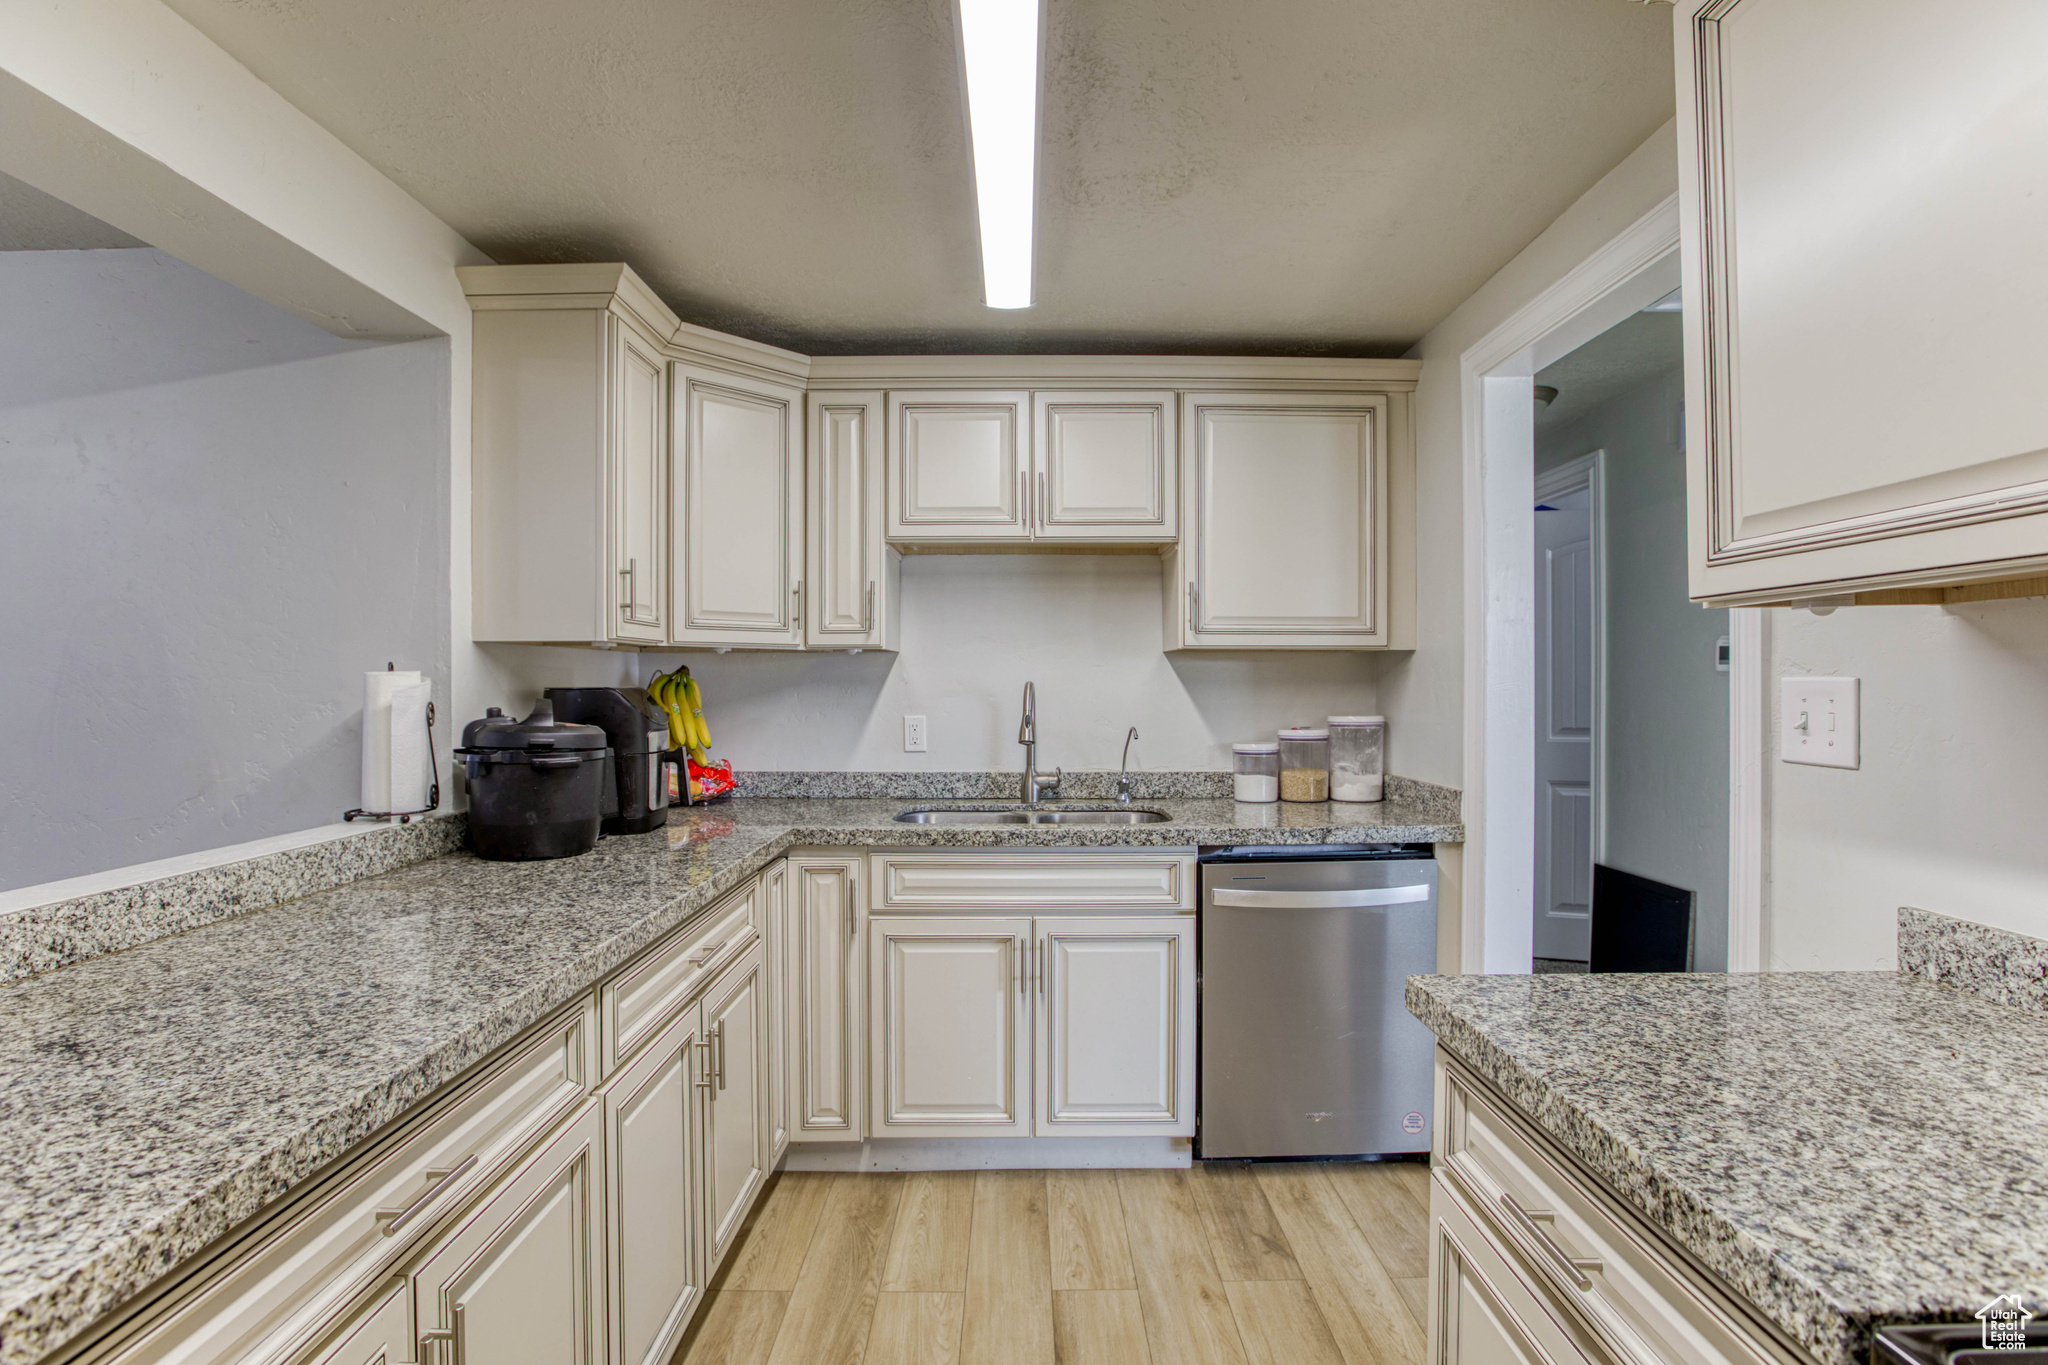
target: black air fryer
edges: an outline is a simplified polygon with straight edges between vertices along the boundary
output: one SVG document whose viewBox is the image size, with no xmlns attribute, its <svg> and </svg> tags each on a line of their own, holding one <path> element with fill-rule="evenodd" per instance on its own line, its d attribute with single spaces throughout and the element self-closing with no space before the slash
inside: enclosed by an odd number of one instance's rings
<svg viewBox="0 0 2048 1365">
<path fill-rule="evenodd" d="M 606 734 L 612 754 L 610 778 L 603 807 L 603 832 L 608 835 L 644 833 L 665 827 L 669 799 L 662 765 L 669 750 L 670 734 L 667 715 L 649 699 L 644 687 L 547 688 L 545 695 L 553 703 L 556 716 L 564 721 L 600 727 Z"/>
<path fill-rule="evenodd" d="M 528 860 L 571 856 L 589 851 L 598 841 L 610 749 L 603 730 L 594 726 L 556 723 L 552 702 L 543 698 L 526 719 L 515 721 L 493 706 L 483 718 L 465 725 L 462 747 L 454 751 L 467 769 L 469 798 L 468 830 L 479 856 L 495 860 Z"/>
</svg>

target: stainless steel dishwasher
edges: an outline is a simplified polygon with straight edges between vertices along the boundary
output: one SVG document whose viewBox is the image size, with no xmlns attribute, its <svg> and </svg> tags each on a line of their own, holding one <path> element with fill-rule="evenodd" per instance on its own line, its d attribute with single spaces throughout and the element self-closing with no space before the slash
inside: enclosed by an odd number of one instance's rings
<svg viewBox="0 0 2048 1365">
<path fill-rule="evenodd" d="M 1405 978 L 1435 971 L 1437 866 L 1427 845 L 1379 845 L 1347 848 L 1237 848 L 1204 855 L 1201 864 L 1200 957 L 1200 1087 L 1197 1151 L 1204 1159 L 1393 1155 L 1428 1151 L 1432 1084 L 1433 1035 L 1404 1008 Z"/>
</svg>

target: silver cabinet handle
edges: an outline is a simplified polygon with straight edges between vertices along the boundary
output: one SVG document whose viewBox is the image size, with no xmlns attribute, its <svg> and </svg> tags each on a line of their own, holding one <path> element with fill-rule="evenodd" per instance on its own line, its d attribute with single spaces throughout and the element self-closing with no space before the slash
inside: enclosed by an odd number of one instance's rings
<svg viewBox="0 0 2048 1365">
<path fill-rule="evenodd" d="M 856 880 L 851 874 L 846 877 L 846 908 L 848 935 L 850 943 L 856 937 L 857 925 L 856 897 L 857 893 Z"/>
<path fill-rule="evenodd" d="M 874 628 L 874 612 L 875 584 L 874 580 L 869 580 L 866 586 L 863 617 L 863 632 L 871 632 Z"/>
<path fill-rule="evenodd" d="M 1592 1283 L 1587 1272 L 1599 1272 L 1604 1268 L 1600 1259 L 1571 1257 L 1538 1223 L 1554 1221 L 1555 1215 L 1551 1210 L 1523 1208 L 1510 1194 L 1503 1192 L 1500 1199 L 1511 1217 L 1521 1229 L 1574 1285 L 1581 1290 L 1590 1290 Z"/>
<path fill-rule="evenodd" d="M 1016 958 L 1016 978 L 1018 993 L 1022 996 L 1027 994 L 1027 985 L 1030 975 L 1030 965 L 1032 946 L 1028 943 L 1021 943 Z"/>
<path fill-rule="evenodd" d="M 721 1020 L 714 1031 L 716 1067 L 716 1084 L 719 1091 L 726 1089 L 727 1082 L 726 1073 L 726 1043 L 725 1039 L 726 1025 L 725 1021 Z"/>
<path fill-rule="evenodd" d="M 430 1168 L 423 1173 L 430 1178 L 437 1178 L 435 1183 L 403 1208 L 376 1211 L 374 1216 L 381 1225 L 384 1236 L 395 1236 L 410 1223 L 436 1198 L 456 1183 L 477 1164 L 478 1158 L 473 1152 L 452 1168 Z"/>
<path fill-rule="evenodd" d="M 1196 609 L 1197 591 L 1196 586 L 1191 580 L 1187 586 L 1187 628 L 1191 634 L 1197 632 L 1196 619 Z"/>
<path fill-rule="evenodd" d="M 637 559 L 629 557 L 627 567 L 618 571 L 626 581 L 625 601 L 620 605 L 623 619 L 636 622 L 640 619 L 636 615 L 638 605 L 637 582 Z"/>
<path fill-rule="evenodd" d="M 1029 489 L 1029 474 L 1021 468 L 1018 473 L 1018 512 L 1020 527 L 1024 534 L 1031 535 L 1032 525 Z"/>
<path fill-rule="evenodd" d="M 721 951 L 729 940 L 720 940 L 701 948 L 698 952 L 687 957 L 686 964 L 693 966 L 700 966 Z"/>
<path fill-rule="evenodd" d="M 1046 980 L 1048 968 L 1049 940 L 1035 944 L 1036 972 L 1039 996 L 1043 997 L 1047 991 Z"/>
<path fill-rule="evenodd" d="M 712 1042 L 710 1035 L 706 1034 L 698 1039 L 694 1046 L 702 1049 L 703 1055 L 700 1060 L 700 1077 L 693 1083 L 699 1088 L 711 1090 L 716 1082 L 711 1056 Z"/>
<path fill-rule="evenodd" d="M 1289 909 L 1316 909 L 1359 908 L 1425 902 L 1431 898 L 1432 890 L 1427 884 L 1395 887 L 1330 891 L 1303 891 L 1299 892 L 1215 889 L 1209 893 L 1214 905 L 1227 907 Z"/>
<path fill-rule="evenodd" d="M 446 1343 L 448 1348 L 445 1358 L 449 1365 L 460 1365 L 465 1353 L 463 1349 L 466 1335 L 464 1328 L 465 1306 L 457 1302 L 452 1309 L 452 1327 L 443 1329 L 434 1329 L 419 1333 L 420 1357 L 421 1365 L 428 1365 L 428 1348 L 430 1344 Z"/>
<path fill-rule="evenodd" d="M 1041 471 L 1037 476 L 1038 499 L 1037 504 L 1037 519 L 1038 525 L 1043 526 L 1049 523 L 1049 505 L 1047 493 L 1047 475 Z"/>
<path fill-rule="evenodd" d="M 803 600 L 804 586 L 802 582 L 798 582 L 792 589 L 793 599 L 793 617 L 792 624 L 794 629 L 801 633 L 804 624 L 803 609 Z"/>
</svg>

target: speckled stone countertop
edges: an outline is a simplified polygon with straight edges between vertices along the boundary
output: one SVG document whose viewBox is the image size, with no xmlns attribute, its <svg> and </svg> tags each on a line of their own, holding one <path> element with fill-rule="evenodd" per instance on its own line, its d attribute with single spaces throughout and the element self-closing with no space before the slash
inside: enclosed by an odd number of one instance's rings
<svg viewBox="0 0 2048 1365">
<path fill-rule="evenodd" d="M 61 1345 L 640 952 L 793 846 L 1076 846 L 1451 841 L 1463 830 L 1398 805 L 1238 807 L 1227 801 L 1141 801 L 1172 813 L 1170 823 L 1143 827 L 993 828 L 915 826 L 892 821 L 905 800 L 737 800 L 673 815 L 665 832 L 605 840 L 583 857 L 535 863 L 487 863 L 465 854 L 443 856 L 0 987 L 0 1365 L 25 1365 Z"/>
<path fill-rule="evenodd" d="M 2038 1306 L 2048 1288 L 2048 1020 L 1906 973 L 1836 973 L 1413 977 L 1407 1003 L 1450 1051 L 1471 1065 L 1613 1189 L 1822 1361 L 1852 1365 L 1868 1360 L 1872 1329 L 1890 1322 L 1965 1320 L 1997 1294 L 2019 1293 Z"/>
</svg>

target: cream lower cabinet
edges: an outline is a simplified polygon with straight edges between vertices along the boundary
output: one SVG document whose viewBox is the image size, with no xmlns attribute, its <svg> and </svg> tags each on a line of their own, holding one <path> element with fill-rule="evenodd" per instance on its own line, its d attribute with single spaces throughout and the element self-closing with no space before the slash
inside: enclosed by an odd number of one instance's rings
<svg viewBox="0 0 2048 1365">
<path fill-rule="evenodd" d="M 789 1141 L 789 1045 L 790 937 L 787 861 L 779 860 L 762 873 L 758 893 L 766 957 L 769 1024 L 768 1102 L 771 1162 L 780 1158 Z"/>
<path fill-rule="evenodd" d="M 701 1234 L 699 1175 L 705 1147 L 700 1093 L 706 1073 L 700 1058 L 704 1036 L 700 1011 L 692 1007 L 668 1026 L 634 1060 L 606 1083 L 603 1108 L 606 1126 L 612 1359 L 619 1365 L 663 1365 L 702 1295 L 708 1262 Z"/>
<path fill-rule="evenodd" d="M 412 1275 L 422 1365 L 497 1365 L 502 1361 L 551 1365 L 595 1365 L 606 1360 L 602 1180 L 603 1117 L 600 1106 L 593 1104 L 453 1223 Z"/>
<path fill-rule="evenodd" d="M 1194 1014 L 1193 916 L 1074 916 L 1054 917 L 875 915 L 869 919 L 871 1135 L 876 1137 L 1183 1136 L 1193 1134 Z"/>
<path fill-rule="evenodd" d="M 354 1319 L 314 1352 L 301 1358 L 300 1365 L 397 1365 L 414 1360 L 416 1340 L 413 1325 L 411 1285 L 405 1276 L 395 1276 L 387 1285 L 380 1287 Z"/>
<path fill-rule="evenodd" d="M 772 1137 L 769 1124 L 769 1022 L 766 956 L 759 943 L 729 968 L 707 992 L 702 1005 L 703 1040 L 710 1069 L 699 1081 L 704 1093 L 706 1121 L 703 1223 L 712 1265 L 721 1261 L 770 1171 Z"/>
<path fill-rule="evenodd" d="M 786 967 L 790 989 L 786 1010 L 792 1142 L 862 1141 L 865 1018 L 862 926 L 866 915 L 861 899 L 863 859 L 858 853 L 841 856 L 798 855 L 787 859 L 790 945 Z"/>
</svg>

